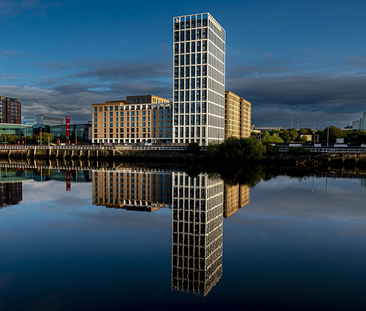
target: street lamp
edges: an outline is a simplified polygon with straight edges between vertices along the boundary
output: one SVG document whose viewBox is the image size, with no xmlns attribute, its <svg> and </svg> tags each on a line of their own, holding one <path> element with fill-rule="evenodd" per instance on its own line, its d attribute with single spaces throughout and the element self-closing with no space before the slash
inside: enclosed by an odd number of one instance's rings
<svg viewBox="0 0 366 311">
<path fill-rule="evenodd" d="M 329 119 L 328 121 L 327 134 L 327 147 L 329 147 Z"/>
</svg>

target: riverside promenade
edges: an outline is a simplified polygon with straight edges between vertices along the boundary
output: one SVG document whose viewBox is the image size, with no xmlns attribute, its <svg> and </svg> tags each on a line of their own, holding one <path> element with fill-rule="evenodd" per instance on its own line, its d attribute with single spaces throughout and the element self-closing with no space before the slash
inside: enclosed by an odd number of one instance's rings
<svg viewBox="0 0 366 311">
<path fill-rule="evenodd" d="M 135 144 L 131 145 L 0 145 L 0 158 L 44 158 L 48 159 L 55 158 L 77 158 L 88 159 L 92 158 L 96 159 L 100 158 L 137 157 L 180 157 L 186 154 L 187 144 L 151 144 L 147 145 L 139 144 Z M 207 147 L 202 147 L 201 150 L 205 151 Z"/>
</svg>

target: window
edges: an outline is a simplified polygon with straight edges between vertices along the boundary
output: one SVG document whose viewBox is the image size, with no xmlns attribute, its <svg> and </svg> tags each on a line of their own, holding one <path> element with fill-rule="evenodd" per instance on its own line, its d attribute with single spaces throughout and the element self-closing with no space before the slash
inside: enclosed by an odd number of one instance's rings
<svg viewBox="0 0 366 311">
<path fill-rule="evenodd" d="M 94 107 L 94 112 L 96 112 L 97 111 L 97 107 Z"/>
</svg>

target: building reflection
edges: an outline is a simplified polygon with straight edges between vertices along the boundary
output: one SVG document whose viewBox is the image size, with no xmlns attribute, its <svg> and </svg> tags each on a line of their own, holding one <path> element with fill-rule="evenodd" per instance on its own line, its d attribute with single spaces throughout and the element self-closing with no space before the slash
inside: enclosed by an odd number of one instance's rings
<svg viewBox="0 0 366 311">
<path fill-rule="evenodd" d="M 206 173 L 202 173 L 195 177 L 190 177 L 186 172 L 175 170 L 155 170 L 127 168 L 123 169 L 83 171 L 53 170 L 43 168 L 30 170 L 1 168 L 0 173 L 0 207 L 17 204 L 22 200 L 22 181 L 31 180 L 42 182 L 53 180 L 68 182 L 92 182 L 92 201 L 94 205 L 136 211 L 152 212 L 162 208 L 172 208 L 172 236 L 171 287 L 173 291 L 179 291 L 206 296 L 220 279 L 223 272 L 222 268 L 223 248 L 223 219 L 235 214 L 239 209 L 249 203 L 249 187 L 237 185 L 233 186 L 225 185 L 220 178 L 209 178 Z"/>
<path fill-rule="evenodd" d="M 223 217 L 223 199 L 224 185 L 222 180 L 218 179 L 209 179 L 206 173 L 200 174 L 194 178 L 185 173 L 173 173 L 173 192 L 172 225 L 172 290 L 181 291 L 206 296 L 214 285 L 218 282 L 222 274 Z"/>
<path fill-rule="evenodd" d="M 156 172 L 134 169 L 127 169 L 118 171 L 93 171 L 93 204 L 100 205 L 110 208 L 121 208 L 129 210 L 142 211 L 151 212 L 163 207 L 171 208 L 171 198 L 172 178 L 171 171 L 165 172 Z"/>
<path fill-rule="evenodd" d="M 1 182 L 0 185 L 0 208 L 18 204 L 22 199 L 22 182 Z"/>
<path fill-rule="evenodd" d="M 224 210 L 223 214 L 224 218 L 228 218 L 234 214 L 241 208 L 248 204 L 250 200 L 250 189 L 248 186 L 244 185 L 225 185 L 224 188 Z"/>
</svg>

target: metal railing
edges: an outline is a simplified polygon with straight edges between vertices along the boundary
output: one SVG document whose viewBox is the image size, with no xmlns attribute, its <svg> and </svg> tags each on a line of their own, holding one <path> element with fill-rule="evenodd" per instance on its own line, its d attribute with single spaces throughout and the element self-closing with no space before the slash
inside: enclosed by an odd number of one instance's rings
<svg viewBox="0 0 366 311">
<path fill-rule="evenodd" d="M 364 148 L 341 148 L 335 147 L 337 148 L 331 147 L 315 147 L 309 148 L 303 147 L 305 151 L 306 150 L 310 150 L 310 152 L 319 153 L 366 153 L 366 149 Z M 281 147 L 277 149 L 280 152 L 287 152 L 293 150 L 295 149 L 292 149 L 297 147 Z"/>
</svg>

